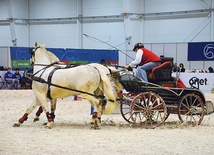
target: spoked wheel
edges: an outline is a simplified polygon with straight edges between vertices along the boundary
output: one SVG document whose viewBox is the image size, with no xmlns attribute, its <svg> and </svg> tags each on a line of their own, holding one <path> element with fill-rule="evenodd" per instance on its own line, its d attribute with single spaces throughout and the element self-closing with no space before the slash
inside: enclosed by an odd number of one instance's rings
<svg viewBox="0 0 214 155">
<path fill-rule="evenodd" d="M 130 108 L 130 114 L 133 122 L 137 125 L 143 128 L 154 128 L 158 126 L 165 121 L 165 120 L 167 116 L 167 108 L 165 103 L 163 99 L 158 95 L 150 92 L 145 92 L 147 93 L 142 93 L 136 96 L 131 103 Z"/>
<path fill-rule="evenodd" d="M 124 101 L 120 103 L 120 110 L 121 114 L 125 121 L 127 121 L 127 122 L 132 124 L 133 122 L 131 118 L 130 111 L 130 102 L 126 101 Z"/>
<path fill-rule="evenodd" d="M 122 101 L 120 103 L 120 110 L 121 114 L 125 121 L 126 121 L 131 124 L 133 124 L 133 122 L 131 118 L 130 112 L 130 108 L 131 100 L 133 99 L 130 99 L 136 97 L 134 96 L 130 96 L 128 95 L 133 95 L 129 93 L 125 95 L 124 96 L 124 97 Z"/>
<path fill-rule="evenodd" d="M 188 125 L 196 126 L 200 124 L 202 122 L 204 115 L 204 104 L 201 98 L 197 95 L 193 93 L 191 93 L 182 97 L 182 98 L 179 103 L 178 108 L 178 115 L 181 122 L 182 123 L 186 123 Z"/>
<path fill-rule="evenodd" d="M 165 118 L 166 121 L 169 116 L 170 114 L 168 111 Z"/>
</svg>

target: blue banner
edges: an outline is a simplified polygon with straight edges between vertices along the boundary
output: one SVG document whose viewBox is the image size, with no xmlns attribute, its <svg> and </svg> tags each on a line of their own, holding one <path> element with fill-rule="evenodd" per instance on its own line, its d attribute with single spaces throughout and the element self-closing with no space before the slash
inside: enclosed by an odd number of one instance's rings
<svg viewBox="0 0 214 155">
<path fill-rule="evenodd" d="M 188 61 L 214 61 L 214 42 L 196 42 L 194 43 L 188 43 Z"/>
<path fill-rule="evenodd" d="M 108 62 L 114 64 L 118 64 L 119 57 L 118 52 L 117 50 L 111 50 L 93 49 L 74 49 L 66 48 L 68 49 L 58 48 L 47 48 L 47 50 L 51 52 L 57 56 L 60 60 L 74 62 L 78 61 L 83 62 L 94 63 L 92 62 L 99 63 L 100 63 L 101 59 L 105 59 L 107 63 Z M 31 56 L 29 53 L 30 47 L 10 47 L 10 51 L 11 57 L 12 62 L 17 62 L 16 60 L 20 61 L 21 60 L 30 60 Z M 26 65 L 22 67 L 24 68 Z M 23 64 L 23 61 L 22 63 L 19 64 Z"/>
</svg>

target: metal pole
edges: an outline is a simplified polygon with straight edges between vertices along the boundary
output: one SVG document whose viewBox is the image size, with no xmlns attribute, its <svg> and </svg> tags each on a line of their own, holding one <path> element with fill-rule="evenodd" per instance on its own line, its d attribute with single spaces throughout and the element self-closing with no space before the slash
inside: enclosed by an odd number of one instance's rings
<svg viewBox="0 0 214 155">
<path fill-rule="evenodd" d="M 214 41 L 214 10 L 213 12 L 214 6 L 214 0 L 212 0 L 211 3 L 212 10 L 211 14 L 211 18 L 210 23 L 211 23 L 210 30 L 210 41 Z"/>
<path fill-rule="evenodd" d="M 77 6 L 77 17 L 79 17 L 77 21 L 77 28 L 78 34 L 77 32 L 78 44 L 78 48 L 83 48 L 83 39 L 82 24 L 82 0 L 76 0 Z"/>
<path fill-rule="evenodd" d="M 15 22 L 13 18 L 12 6 L 11 2 L 12 4 L 11 0 L 7 0 L 7 4 L 9 19 L 10 24 L 11 36 L 11 40 L 13 44 L 13 46 L 16 46 L 17 44 L 17 40 L 15 30 Z"/>
</svg>

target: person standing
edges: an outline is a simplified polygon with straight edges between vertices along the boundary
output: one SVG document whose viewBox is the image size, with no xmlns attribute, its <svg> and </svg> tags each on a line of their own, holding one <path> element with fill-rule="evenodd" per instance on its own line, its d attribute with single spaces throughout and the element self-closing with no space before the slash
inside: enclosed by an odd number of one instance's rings
<svg viewBox="0 0 214 155">
<path fill-rule="evenodd" d="M 153 68 L 158 66 L 161 65 L 161 61 L 160 57 L 156 55 L 156 54 L 149 50 L 143 47 L 145 46 L 141 43 L 136 43 L 134 46 L 133 51 L 136 52 L 136 56 L 135 60 L 130 63 L 130 64 L 124 67 L 127 69 L 129 69 L 131 67 L 137 67 L 135 75 L 142 80 L 148 82 L 148 80 L 147 73 L 145 72 L 152 70 Z"/>
</svg>

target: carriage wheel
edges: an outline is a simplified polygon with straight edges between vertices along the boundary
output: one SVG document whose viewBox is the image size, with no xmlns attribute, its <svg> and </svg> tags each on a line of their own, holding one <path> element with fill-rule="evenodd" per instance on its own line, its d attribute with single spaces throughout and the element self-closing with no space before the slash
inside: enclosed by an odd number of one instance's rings
<svg viewBox="0 0 214 155">
<path fill-rule="evenodd" d="M 168 111 L 165 118 L 165 120 L 167 120 L 170 114 Z"/>
<path fill-rule="evenodd" d="M 122 101 L 120 104 L 120 111 L 122 116 L 125 120 L 126 121 L 129 123 L 133 124 L 133 122 L 131 118 L 130 111 L 130 102 L 126 101 Z"/>
<path fill-rule="evenodd" d="M 130 108 L 130 114 L 133 122 L 139 126 L 143 128 L 154 128 L 158 126 L 165 121 L 165 120 L 167 116 L 167 108 L 165 103 L 163 99 L 158 95 L 150 92 L 145 92 L 147 93 L 142 93 L 136 96 L 131 103 Z"/>
<path fill-rule="evenodd" d="M 183 96 L 179 103 L 178 108 L 178 115 L 181 122 L 181 123 L 185 123 L 189 125 L 195 126 L 199 125 L 202 121 L 204 116 L 204 104 L 201 98 L 197 95 L 193 93 L 189 94 L 188 94 L 184 96 Z"/>
<path fill-rule="evenodd" d="M 122 94 L 127 97 L 125 98 L 127 99 L 123 98 L 125 99 L 121 101 L 120 104 L 120 110 L 121 114 L 125 121 L 127 121 L 129 123 L 133 124 L 133 122 L 131 118 L 130 112 L 130 108 L 131 100 L 137 95 L 130 93 L 126 94 Z"/>
</svg>

